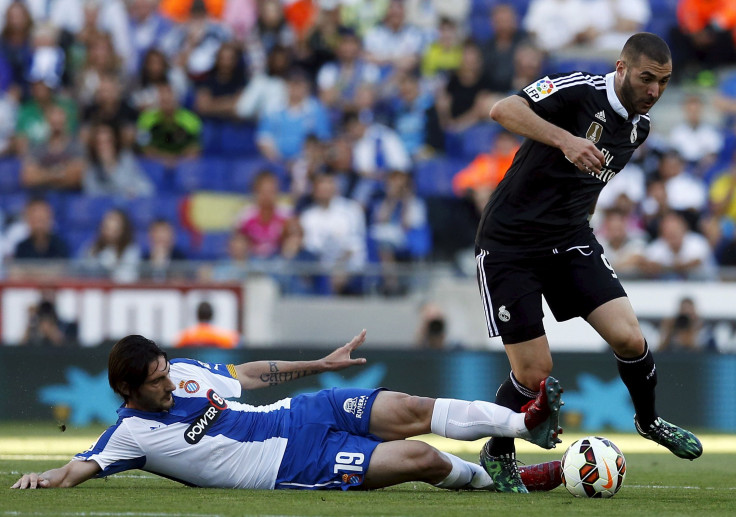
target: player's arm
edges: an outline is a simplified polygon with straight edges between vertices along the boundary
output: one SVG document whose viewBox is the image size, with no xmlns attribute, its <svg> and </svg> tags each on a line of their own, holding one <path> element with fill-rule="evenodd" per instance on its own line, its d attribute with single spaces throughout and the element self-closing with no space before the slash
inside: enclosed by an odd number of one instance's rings
<svg viewBox="0 0 736 517">
<path fill-rule="evenodd" d="M 592 142 L 584 138 L 577 137 L 565 130 L 547 121 L 533 111 L 527 100 L 518 95 L 513 95 L 495 103 L 490 112 L 491 118 L 513 133 L 523 136 L 561 150 L 567 158 L 579 169 L 585 171 L 589 168 L 598 174 L 604 162 L 604 156 L 595 146 Z"/>
<path fill-rule="evenodd" d="M 257 361 L 240 364 L 235 366 L 237 377 L 243 389 L 248 390 L 276 385 L 281 383 L 324 372 L 340 370 L 351 366 L 365 364 L 366 358 L 352 358 L 351 353 L 365 342 L 366 330 L 364 330 L 347 343 L 321 359 L 308 361 Z"/>
<path fill-rule="evenodd" d="M 58 488 L 66 488 L 73 487 L 93 477 L 101 470 L 99 465 L 94 461 L 83 461 L 73 460 L 62 467 L 49 470 L 40 474 L 36 473 L 25 474 L 10 487 L 14 489 Z"/>
</svg>

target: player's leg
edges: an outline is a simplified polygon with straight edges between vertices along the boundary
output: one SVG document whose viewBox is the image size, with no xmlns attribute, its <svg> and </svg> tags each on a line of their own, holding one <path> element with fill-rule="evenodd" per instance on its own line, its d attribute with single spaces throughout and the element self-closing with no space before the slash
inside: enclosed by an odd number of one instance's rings
<svg viewBox="0 0 736 517">
<path fill-rule="evenodd" d="M 440 451 L 421 441 L 409 440 L 398 440 L 379 444 L 373 452 L 363 484 L 364 488 L 375 489 L 410 481 L 422 481 L 441 488 L 454 489 L 487 489 L 493 484 L 487 473 L 477 465 Z"/>
<path fill-rule="evenodd" d="M 477 250 L 477 276 L 489 337 L 501 336 L 513 371 L 496 392 L 495 403 L 518 412 L 523 406 L 536 397 L 539 382 L 548 376 L 552 367 L 551 355 L 542 323 L 542 281 L 536 270 L 538 265 L 536 260 L 489 253 L 483 250 Z M 518 471 L 513 438 L 499 437 L 488 440 L 481 452 L 481 463 L 493 478 L 496 491 L 527 493 Z"/>
<path fill-rule="evenodd" d="M 668 448 L 677 456 L 692 460 L 702 455 L 702 446 L 697 438 L 690 432 L 669 423 L 659 417 L 655 408 L 655 389 L 657 382 L 657 373 L 653 356 L 643 336 L 635 314 L 627 297 L 620 297 L 604 303 L 588 315 L 587 320 L 591 325 L 612 348 L 616 357 L 619 374 L 630 394 L 636 414 L 635 423 L 638 433 Z"/>
<path fill-rule="evenodd" d="M 553 448 L 558 443 L 560 399 L 561 389 L 558 381 L 550 377 L 543 381 L 544 389 L 524 411 L 519 413 L 493 403 L 479 400 L 471 401 L 443 398 L 435 399 L 413 396 L 398 392 L 382 391 L 378 393 L 370 410 L 369 433 L 384 440 L 398 440 L 431 432 L 440 436 L 461 440 L 470 441 L 491 436 L 501 436 L 525 439 L 547 449 Z"/>
</svg>

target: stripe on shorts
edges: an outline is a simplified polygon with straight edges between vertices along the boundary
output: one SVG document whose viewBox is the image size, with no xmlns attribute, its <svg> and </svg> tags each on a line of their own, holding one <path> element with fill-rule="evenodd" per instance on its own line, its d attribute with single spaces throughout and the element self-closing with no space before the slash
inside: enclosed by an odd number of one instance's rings
<svg viewBox="0 0 736 517">
<path fill-rule="evenodd" d="M 479 287 L 484 309 L 488 332 L 490 337 L 495 337 L 500 335 L 493 314 L 493 307 L 489 290 L 488 288 L 486 274 L 483 265 L 484 259 L 488 253 L 488 252 L 482 249 L 476 257 L 479 279 Z"/>
</svg>

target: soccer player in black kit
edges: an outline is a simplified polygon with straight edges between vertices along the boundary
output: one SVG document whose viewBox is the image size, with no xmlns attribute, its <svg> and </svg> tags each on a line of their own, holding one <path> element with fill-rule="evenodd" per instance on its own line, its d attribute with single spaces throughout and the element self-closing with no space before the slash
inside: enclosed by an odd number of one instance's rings
<svg viewBox="0 0 736 517">
<path fill-rule="evenodd" d="M 660 418 L 655 409 L 656 368 L 653 358 L 625 292 L 588 223 L 599 194 L 608 181 L 626 165 L 637 147 L 645 141 L 651 127 L 648 113 L 667 86 L 673 68 L 668 44 L 652 33 L 633 34 L 622 49 L 615 71 L 603 76 L 574 72 L 547 76 L 495 104 L 489 115 L 506 129 L 526 138 L 508 171 L 485 207 L 476 237 L 476 256 L 479 287 L 490 337 L 501 335 L 513 371 L 497 392 L 496 403 L 517 411 L 536 396 L 536 386 L 552 371 L 552 359 L 543 324 L 542 294 L 558 322 L 582 316 L 613 349 L 621 378 L 628 389 L 635 409 L 634 423 L 639 434 L 662 445 L 679 457 L 693 460 L 702 454 L 702 445 L 693 434 Z M 527 493 L 517 470 L 513 438 L 493 438 L 484 445 L 479 458 L 499 491 Z"/>
</svg>

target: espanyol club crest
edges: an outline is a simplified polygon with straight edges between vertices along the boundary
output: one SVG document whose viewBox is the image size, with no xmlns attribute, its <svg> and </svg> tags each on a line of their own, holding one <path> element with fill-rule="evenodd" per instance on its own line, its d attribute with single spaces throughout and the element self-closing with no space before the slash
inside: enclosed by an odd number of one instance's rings
<svg viewBox="0 0 736 517">
<path fill-rule="evenodd" d="M 630 141 L 632 144 L 636 142 L 637 138 L 637 126 L 635 125 L 634 124 L 630 135 Z"/>
</svg>

